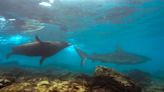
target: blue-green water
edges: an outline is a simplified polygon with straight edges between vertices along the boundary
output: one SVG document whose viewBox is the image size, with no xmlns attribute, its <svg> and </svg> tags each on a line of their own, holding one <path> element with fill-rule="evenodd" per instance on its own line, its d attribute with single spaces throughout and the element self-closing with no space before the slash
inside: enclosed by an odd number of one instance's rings
<svg viewBox="0 0 164 92">
<path fill-rule="evenodd" d="M 8 60 L 5 59 L 6 54 L 10 52 L 11 48 L 22 44 L 31 42 L 35 40 L 34 36 L 38 35 L 42 41 L 61 41 L 65 40 L 72 44 L 72 46 L 68 47 L 56 54 L 51 57 L 47 58 L 44 63 L 41 67 L 46 67 L 50 65 L 54 67 L 60 67 L 78 72 L 92 73 L 97 65 L 104 65 L 115 69 L 120 71 L 124 71 L 132 69 L 138 69 L 158 75 L 162 75 L 164 72 L 163 65 L 164 67 L 164 43 L 163 45 L 164 37 L 164 10 L 163 12 L 164 4 L 164 0 L 55 0 L 53 2 L 46 0 L 5 0 L 0 2 L 0 58 L 1 62 L 5 63 L 10 62 L 17 61 L 23 66 L 27 66 L 40 67 L 39 63 L 40 57 L 13 56 Z M 139 64 L 123 65 L 118 65 L 109 63 L 95 62 L 90 61 L 92 60 L 87 60 L 83 67 L 80 66 L 81 59 L 73 47 L 77 47 L 90 54 L 97 53 L 101 54 L 108 53 L 112 53 L 119 47 L 126 51 L 149 57 L 151 60 L 147 62 Z"/>
</svg>

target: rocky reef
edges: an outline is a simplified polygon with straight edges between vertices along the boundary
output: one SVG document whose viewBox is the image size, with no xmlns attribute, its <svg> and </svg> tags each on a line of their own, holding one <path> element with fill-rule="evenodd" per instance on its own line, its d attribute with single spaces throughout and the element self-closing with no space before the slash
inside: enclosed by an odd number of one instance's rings
<svg viewBox="0 0 164 92">
<path fill-rule="evenodd" d="M 127 72 L 127 76 L 131 78 L 137 85 L 143 88 L 144 87 L 150 86 L 152 82 L 152 78 L 151 74 L 137 69 L 132 70 Z"/>
<path fill-rule="evenodd" d="M 94 79 L 93 83 L 93 87 L 95 87 L 96 85 L 96 87 L 105 89 L 106 90 L 102 92 L 140 92 L 141 92 L 141 88 L 137 86 L 136 85 L 131 79 L 120 73 L 119 73 L 116 71 L 110 68 L 105 67 L 101 66 L 97 66 L 96 71 L 95 69 L 95 74 L 93 78 Z M 95 91 L 97 92 L 101 92 L 102 91 Z"/>
<path fill-rule="evenodd" d="M 79 74 L 68 71 L 61 71 L 57 70 L 51 71 L 53 70 L 47 70 L 29 69 L 20 68 L 20 67 L 9 69 L 10 68 L 2 69 L 1 68 L 0 81 L 0 92 L 141 92 L 141 88 L 137 86 L 136 85 L 131 79 L 122 74 L 121 74 L 114 70 L 106 67 L 101 66 L 97 66 L 95 70 L 95 71 L 94 75 L 91 76 L 83 74 Z"/>
<path fill-rule="evenodd" d="M 72 81 L 66 81 L 56 80 L 50 81 L 45 79 L 41 79 L 39 80 L 34 82 L 30 81 L 32 82 L 28 81 L 19 83 L 14 83 L 11 85 L 1 89 L 0 92 L 86 92 L 86 88 L 81 85 L 80 85 L 76 83 L 70 82 Z"/>
</svg>

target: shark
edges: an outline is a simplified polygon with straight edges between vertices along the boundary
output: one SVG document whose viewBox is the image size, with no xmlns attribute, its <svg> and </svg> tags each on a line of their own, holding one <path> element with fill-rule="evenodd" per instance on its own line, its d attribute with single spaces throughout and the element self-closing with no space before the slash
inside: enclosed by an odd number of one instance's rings
<svg viewBox="0 0 164 92">
<path fill-rule="evenodd" d="M 65 48 L 71 45 L 69 44 L 71 43 L 69 43 L 65 41 L 57 41 L 53 42 L 49 41 L 45 41 L 39 40 L 41 39 L 37 36 L 35 36 L 36 41 L 28 43 L 26 43 L 22 45 L 13 47 L 11 52 L 6 55 L 6 57 L 7 59 L 11 57 L 13 55 L 17 55 L 32 56 L 39 56 L 41 57 L 40 62 L 40 66 L 45 60 L 45 59 L 55 54 L 56 54 Z"/>
<path fill-rule="evenodd" d="M 85 64 L 85 62 L 89 59 L 93 61 L 93 62 L 96 61 L 102 62 L 105 63 L 111 63 L 119 65 L 128 65 L 137 64 L 144 63 L 152 59 L 149 58 L 149 57 L 142 55 L 137 54 L 130 52 L 125 51 L 121 48 L 117 48 L 113 53 L 101 54 L 94 54 L 90 55 L 86 53 L 80 49 L 76 47 L 75 48 L 75 49 L 79 55 L 81 59 L 81 65 Z"/>
</svg>

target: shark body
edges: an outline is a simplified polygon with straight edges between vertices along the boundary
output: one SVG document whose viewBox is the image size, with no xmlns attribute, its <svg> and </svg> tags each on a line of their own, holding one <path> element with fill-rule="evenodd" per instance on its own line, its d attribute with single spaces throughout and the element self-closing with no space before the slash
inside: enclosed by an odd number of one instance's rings
<svg viewBox="0 0 164 92">
<path fill-rule="evenodd" d="M 117 49 L 115 52 L 107 54 L 97 54 L 89 55 L 84 52 L 78 48 L 75 48 L 81 59 L 81 65 L 82 65 L 88 60 L 86 59 L 91 59 L 93 61 L 99 61 L 105 63 L 111 63 L 120 65 L 125 64 L 123 65 L 134 64 L 144 63 L 150 60 L 151 59 L 145 56 L 133 53 L 127 52 L 121 49 Z"/>
<path fill-rule="evenodd" d="M 57 53 L 67 47 L 70 46 L 68 42 L 62 41 L 51 42 L 47 41 L 41 41 L 36 35 L 36 41 L 29 43 L 24 44 L 19 46 L 13 47 L 11 52 L 9 54 L 8 53 L 6 57 L 7 59 L 11 56 L 14 55 L 18 55 L 33 56 L 39 56 L 41 57 L 40 64 L 42 64 L 46 58 L 51 56 Z"/>
</svg>

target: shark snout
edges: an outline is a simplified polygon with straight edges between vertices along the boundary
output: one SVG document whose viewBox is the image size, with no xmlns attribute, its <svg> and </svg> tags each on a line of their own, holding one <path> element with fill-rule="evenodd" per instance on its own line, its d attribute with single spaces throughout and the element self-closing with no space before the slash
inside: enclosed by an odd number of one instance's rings
<svg viewBox="0 0 164 92">
<path fill-rule="evenodd" d="M 66 47 L 73 45 L 72 44 L 66 41 L 63 41 L 62 44 Z"/>
<path fill-rule="evenodd" d="M 142 62 L 140 63 L 144 63 L 148 61 L 151 61 L 151 58 L 147 57 L 143 57 L 140 61 Z"/>
</svg>

